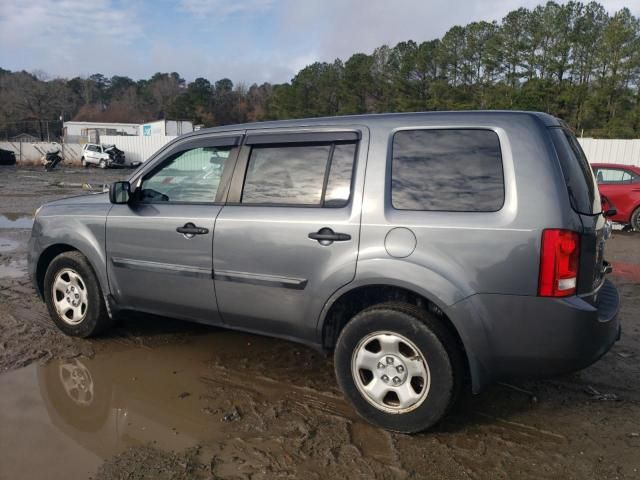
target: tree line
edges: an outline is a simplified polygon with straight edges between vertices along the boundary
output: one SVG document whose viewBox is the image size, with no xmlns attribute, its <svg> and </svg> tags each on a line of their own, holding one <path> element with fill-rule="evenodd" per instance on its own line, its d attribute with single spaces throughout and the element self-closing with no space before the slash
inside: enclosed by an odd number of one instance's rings
<svg viewBox="0 0 640 480">
<path fill-rule="evenodd" d="M 263 120 L 384 112 L 478 109 L 515 109 L 544 111 L 562 118 L 581 135 L 605 138 L 634 138 L 640 136 L 640 22 L 626 7 L 610 15 L 599 2 L 559 4 L 552 1 L 531 9 L 521 8 L 510 12 L 499 22 L 480 21 L 450 28 L 441 38 L 419 43 L 411 40 L 377 48 L 371 54 L 357 53 L 344 61 L 317 62 L 302 69 L 286 84 L 235 84 L 226 78 L 213 82 L 201 77 L 187 83 L 178 73 L 157 73 L 149 79 L 135 81 L 127 77 L 96 74 L 87 78 L 47 79 L 43 73 L 11 72 L 0 68 L 0 135 L 25 131 L 43 137 L 43 123 L 61 118 L 87 121 L 142 122 L 163 118 L 186 119 L 205 126 L 212 126 Z"/>
</svg>

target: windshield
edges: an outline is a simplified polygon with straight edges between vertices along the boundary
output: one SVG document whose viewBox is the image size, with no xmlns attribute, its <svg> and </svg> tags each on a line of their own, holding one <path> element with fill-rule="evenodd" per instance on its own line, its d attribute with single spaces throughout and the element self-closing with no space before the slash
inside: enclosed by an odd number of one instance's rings
<svg viewBox="0 0 640 480">
<path fill-rule="evenodd" d="M 561 166 L 572 208 L 579 213 L 589 215 L 599 214 L 601 210 L 600 198 L 593 172 L 577 139 L 568 129 L 559 127 L 550 128 L 551 135 Z"/>
</svg>

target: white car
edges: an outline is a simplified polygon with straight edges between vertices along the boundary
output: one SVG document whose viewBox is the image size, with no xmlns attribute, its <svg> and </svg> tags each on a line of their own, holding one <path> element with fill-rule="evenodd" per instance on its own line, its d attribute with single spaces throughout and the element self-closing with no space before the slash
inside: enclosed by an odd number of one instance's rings
<svg viewBox="0 0 640 480">
<path fill-rule="evenodd" d="M 82 165 L 86 168 L 90 165 L 94 165 L 104 169 L 105 168 L 116 168 L 125 166 L 125 156 L 123 152 L 115 147 L 115 145 L 105 145 L 88 143 L 83 146 L 81 160 Z"/>
</svg>

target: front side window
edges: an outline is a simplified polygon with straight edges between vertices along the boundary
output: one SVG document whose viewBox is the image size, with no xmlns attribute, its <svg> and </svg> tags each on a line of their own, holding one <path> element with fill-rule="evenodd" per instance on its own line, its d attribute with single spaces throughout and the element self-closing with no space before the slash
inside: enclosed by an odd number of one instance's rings
<svg viewBox="0 0 640 480">
<path fill-rule="evenodd" d="M 140 191 L 139 200 L 144 203 L 185 202 L 192 203 L 210 203 L 215 202 L 223 172 L 230 154 L 231 147 L 204 147 L 178 152 L 167 159 L 160 168 L 143 180 Z"/>
<path fill-rule="evenodd" d="M 395 209 L 406 210 L 467 212 L 491 212 L 499 210 L 503 206 L 505 196 L 501 153 L 498 135 L 494 131 L 475 129 L 434 129 L 403 131 L 398 132 L 393 136 L 392 157 L 392 204 Z"/>
<path fill-rule="evenodd" d="M 330 144 L 302 145 L 297 144 L 273 146 L 254 146 L 251 151 L 241 200 L 241 204 L 342 207 L 348 203 L 351 190 L 351 180 L 356 147 L 354 143 L 346 144 Z"/>
</svg>

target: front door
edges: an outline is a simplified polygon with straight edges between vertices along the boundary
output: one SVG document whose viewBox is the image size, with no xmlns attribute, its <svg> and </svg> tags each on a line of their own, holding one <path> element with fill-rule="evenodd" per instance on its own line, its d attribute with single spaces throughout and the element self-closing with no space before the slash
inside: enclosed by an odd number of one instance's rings
<svg viewBox="0 0 640 480">
<path fill-rule="evenodd" d="M 138 180 L 132 200 L 129 205 L 114 205 L 107 218 L 106 240 L 108 273 L 111 291 L 120 307 L 135 309 L 168 316 L 214 324 L 219 322 L 212 273 L 212 252 L 215 221 L 222 207 L 238 150 L 234 145 L 240 138 L 217 138 L 179 144 L 152 165 Z"/>
<path fill-rule="evenodd" d="M 225 324 L 247 330 L 313 340 L 319 312 L 331 294 L 354 278 L 359 242 L 362 177 L 359 182 L 354 180 L 354 172 L 365 170 L 354 168 L 357 157 L 366 158 L 365 141 L 358 142 L 361 132 L 288 133 L 290 134 L 257 132 L 248 135 L 239 157 L 227 204 L 217 218 L 214 248 L 214 276 L 219 308 Z"/>
</svg>

